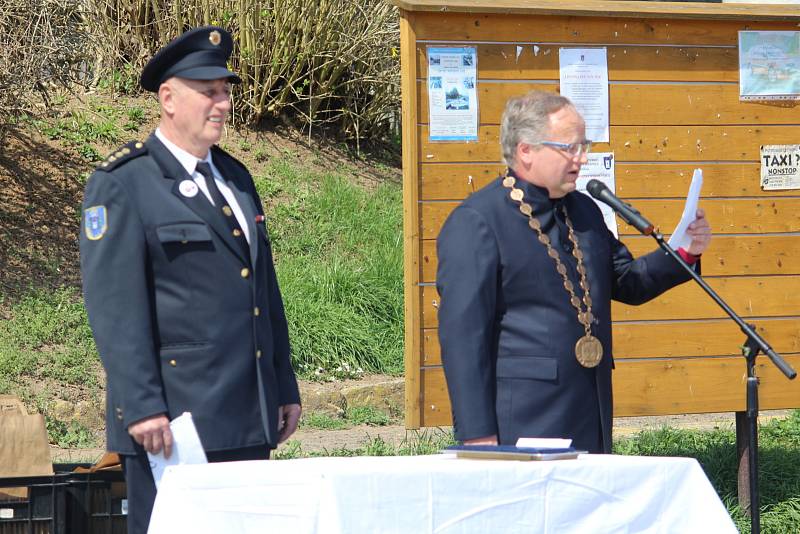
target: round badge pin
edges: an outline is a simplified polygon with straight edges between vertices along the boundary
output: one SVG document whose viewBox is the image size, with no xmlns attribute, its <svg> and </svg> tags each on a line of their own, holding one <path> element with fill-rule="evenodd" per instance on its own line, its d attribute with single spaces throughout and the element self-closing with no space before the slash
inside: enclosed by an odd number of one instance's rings
<svg viewBox="0 0 800 534">
<path fill-rule="evenodd" d="M 191 198 L 197 195 L 198 191 L 198 187 L 196 183 L 190 180 L 183 180 L 179 186 L 179 190 L 183 196 Z"/>
</svg>

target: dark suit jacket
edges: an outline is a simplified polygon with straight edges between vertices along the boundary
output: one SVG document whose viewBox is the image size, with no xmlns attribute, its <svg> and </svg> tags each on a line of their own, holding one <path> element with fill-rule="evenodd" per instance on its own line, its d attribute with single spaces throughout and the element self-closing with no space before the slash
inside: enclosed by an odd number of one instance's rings
<svg viewBox="0 0 800 534">
<path fill-rule="evenodd" d="M 642 303 L 689 278 L 662 250 L 634 260 L 627 249 L 606 228 L 599 208 L 585 195 L 575 192 L 558 201 L 549 200 L 547 191 L 522 180 L 516 180 L 559 254 L 580 297 L 582 292 L 563 217 L 553 215 L 564 202 L 584 256 L 595 320 L 591 331 L 603 344 L 604 356 L 598 368 L 586 369 L 575 360 L 574 344 L 585 333 L 554 263 L 528 223 L 499 178 L 465 200 L 448 218 L 437 240 L 438 258 L 437 286 L 441 299 L 438 315 L 441 352 L 452 408 L 456 437 L 462 440 L 497 434 L 501 444 L 514 444 L 519 437 L 570 437 L 575 447 L 595 452 L 611 452 L 612 394 L 611 384 L 612 356 L 610 299 L 632 304 Z"/>
<path fill-rule="evenodd" d="M 264 444 L 278 446 L 278 405 L 299 402 L 298 387 L 290 361 L 288 331 L 265 224 L 255 219 L 264 212 L 249 172 L 237 161 L 217 147 L 212 147 L 212 159 L 236 196 L 250 227 L 249 256 L 235 243 L 229 227 L 200 190 L 191 198 L 180 193 L 179 184 L 191 177 L 154 135 L 143 145 L 130 144 L 92 174 L 85 190 L 84 210 L 102 205 L 107 228 L 100 238 L 85 227 L 81 230 L 81 260 L 86 308 L 97 346 L 107 374 L 107 434 L 109 450 L 125 453 L 137 452 L 127 430 L 128 425 L 151 415 L 167 413 L 171 420 L 185 411 L 191 412 L 205 450 L 214 451 Z"/>
</svg>

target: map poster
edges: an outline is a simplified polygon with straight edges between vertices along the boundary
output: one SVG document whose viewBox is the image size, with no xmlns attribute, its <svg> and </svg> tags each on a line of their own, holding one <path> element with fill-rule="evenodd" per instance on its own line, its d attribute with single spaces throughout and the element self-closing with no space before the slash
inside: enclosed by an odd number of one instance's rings
<svg viewBox="0 0 800 534">
<path fill-rule="evenodd" d="M 476 88 L 477 72 L 477 47 L 435 47 L 427 46 L 428 70 L 429 131 L 429 141 L 455 141 L 465 142 L 478 140 L 478 97 Z"/>
<path fill-rule="evenodd" d="M 761 188 L 766 191 L 775 190 L 800 189 L 800 145 L 765 145 L 760 148 L 761 162 Z"/>
<path fill-rule="evenodd" d="M 739 31 L 739 42 L 740 100 L 800 100 L 800 31 Z"/>
</svg>

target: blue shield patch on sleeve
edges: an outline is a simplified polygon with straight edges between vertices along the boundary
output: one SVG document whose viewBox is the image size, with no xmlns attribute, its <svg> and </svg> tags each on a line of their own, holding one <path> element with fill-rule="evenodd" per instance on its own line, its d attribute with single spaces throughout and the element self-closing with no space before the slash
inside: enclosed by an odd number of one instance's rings
<svg viewBox="0 0 800 534">
<path fill-rule="evenodd" d="M 101 205 L 102 206 L 94 206 L 84 209 L 84 226 L 86 237 L 90 240 L 98 240 L 102 238 L 106 232 L 107 228 L 107 212 L 106 207 Z"/>
</svg>

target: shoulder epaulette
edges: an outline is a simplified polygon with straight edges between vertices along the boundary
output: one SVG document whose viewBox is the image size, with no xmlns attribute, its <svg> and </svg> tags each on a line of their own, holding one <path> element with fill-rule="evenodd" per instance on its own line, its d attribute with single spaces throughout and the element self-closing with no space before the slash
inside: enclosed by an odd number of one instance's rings
<svg viewBox="0 0 800 534">
<path fill-rule="evenodd" d="M 240 161 L 229 153 L 223 149 L 218 145 L 212 145 L 211 149 L 213 154 L 221 156 L 228 159 L 233 162 L 244 170 L 244 171 L 249 173 L 246 166 Z"/>
<path fill-rule="evenodd" d="M 147 153 L 147 148 L 143 142 L 137 141 L 131 141 L 110 154 L 107 157 L 103 162 L 99 164 L 97 168 L 104 171 L 110 171 L 124 163 L 132 159 Z"/>
</svg>

